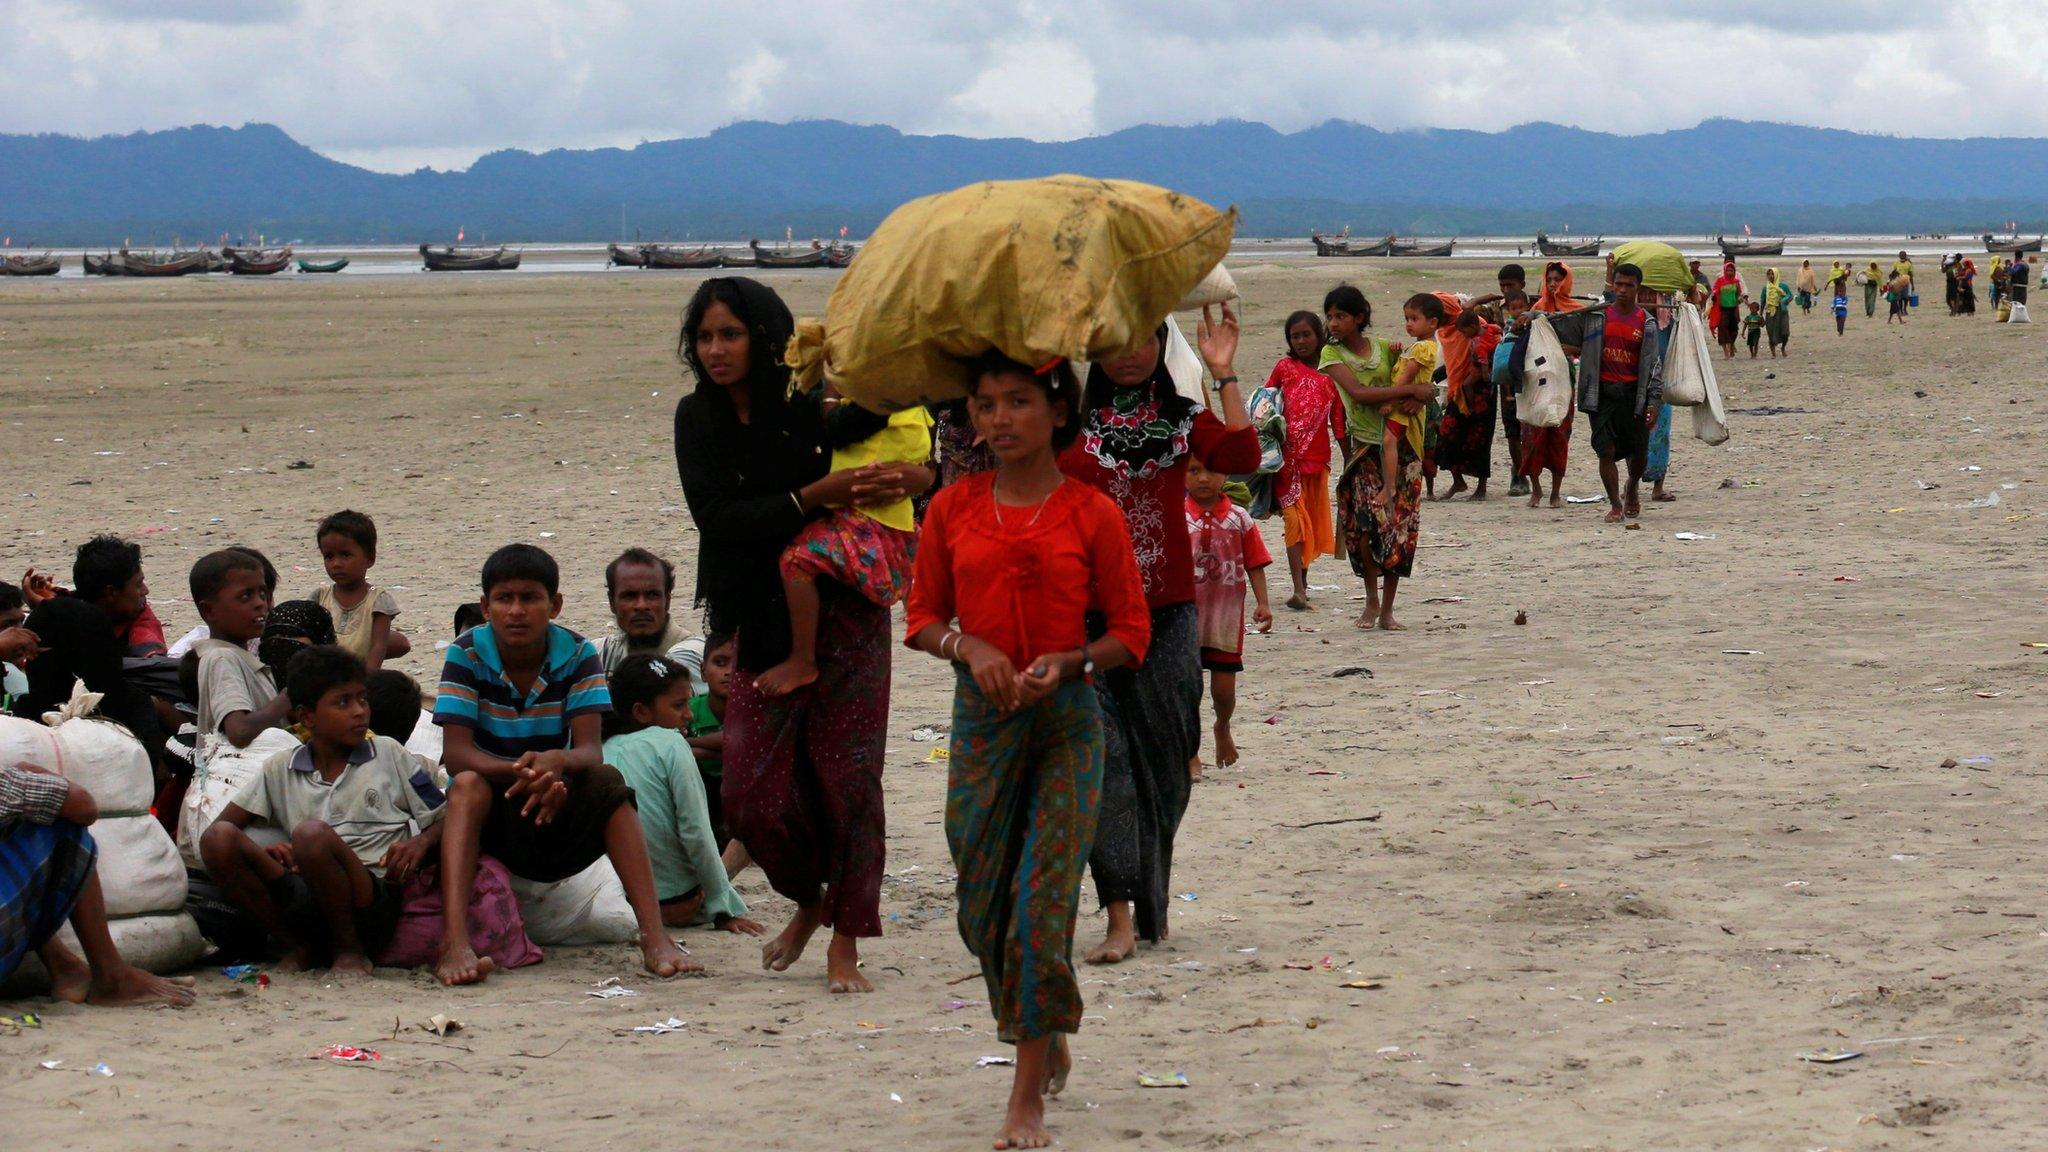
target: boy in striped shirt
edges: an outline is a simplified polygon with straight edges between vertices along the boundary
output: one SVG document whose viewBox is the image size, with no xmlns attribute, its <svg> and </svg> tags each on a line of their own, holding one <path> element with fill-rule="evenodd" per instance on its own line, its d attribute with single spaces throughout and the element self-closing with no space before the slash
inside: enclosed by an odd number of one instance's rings
<svg viewBox="0 0 2048 1152">
<path fill-rule="evenodd" d="M 647 971 L 662 977 L 702 970 L 678 950 L 662 924 L 653 875 L 631 791 L 617 771 L 601 763 L 601 717 L 612 709 L 606 678 L 595 644 L 553 621 L 561 608 L 558 565 L 544 550 L 515 543 L 495 551 L 482 568 L 483 622 L 448 647 L 433 716 L 444 731 L 443 764 L 451 778 L 443 826 L 441 879 L 444 907 L 444 937 L 436 975 L 446 985 L 475 983 L 488 977 L 493 965 L 473 952 L 469 938 L 468 913 L 479 853 L 489 853 L 515 875 L 540 882 L 563 881 L 607 855 L 617 870 L 639 925 L 639 938 Z"/>
</svg>

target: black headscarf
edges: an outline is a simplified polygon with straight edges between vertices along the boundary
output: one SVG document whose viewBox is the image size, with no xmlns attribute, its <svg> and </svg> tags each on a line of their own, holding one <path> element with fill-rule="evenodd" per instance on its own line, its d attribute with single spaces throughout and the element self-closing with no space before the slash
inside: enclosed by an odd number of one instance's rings
<svg viewBox="0 0 2048 1152">
<path fill-rule="evenodd" d="M 289 659 L 311 646 L 335 644 L 336 636 L 333 620 L 329 612 L 317 602 L 309 600 L 285 601 L 271 608 L 258 644 L 259 659 L 272 670 L 278 684 L 283 684 Z"/>
</svg>

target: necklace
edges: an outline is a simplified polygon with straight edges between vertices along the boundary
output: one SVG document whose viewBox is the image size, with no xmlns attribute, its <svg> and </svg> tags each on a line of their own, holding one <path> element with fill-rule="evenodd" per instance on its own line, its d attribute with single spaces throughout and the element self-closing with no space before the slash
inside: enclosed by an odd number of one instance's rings
<svg viewBox="0 0 2048 1152">
<path fill-rule="evenodd" d="M 1066 482 L 1063 475 L 1059 482 L 1054 485 L 1038 503 L 1032 516 L 1023 527 L 1028 528 L 1035 524 L 1042 514 L 1052 495 Z M 991 482 L 991 503 L 998 526 L 1003 528 L 1004 524 L 1000 510 L 1001 504 L 996 491 L 996 485 Z"/>
</svg>

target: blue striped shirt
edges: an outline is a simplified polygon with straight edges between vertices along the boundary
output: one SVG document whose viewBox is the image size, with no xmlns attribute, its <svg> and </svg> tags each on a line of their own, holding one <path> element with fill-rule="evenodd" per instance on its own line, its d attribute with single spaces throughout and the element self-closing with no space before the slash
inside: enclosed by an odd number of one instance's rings
<svg viewBox="0 0 2048 1152">
<path fill-rule="evenodd" d="M 522 695 L 507 679 L 493 629 L 486 623 L 467 632 L 448 647 L 434 710 L 437 725 L 473 728 L 476 747 L 489 754 L 513 760 L 528 752 L 566 749 L 570 741 L 570 722 L 581 715 L 612 712 L 607 679 L 595 644 L 559 624 L 549 624 L 544 664 L 531 689 Z"/>
</svg>

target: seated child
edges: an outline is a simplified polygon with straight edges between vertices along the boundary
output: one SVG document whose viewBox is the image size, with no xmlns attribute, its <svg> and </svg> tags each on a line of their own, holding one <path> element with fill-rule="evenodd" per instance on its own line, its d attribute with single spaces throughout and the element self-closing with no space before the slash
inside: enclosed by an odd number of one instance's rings
<svg viewBox="0 0 2048 1152">
<path fill-rule="evenodd" d="M 1765 324 L 1760 305 L 1756 299 L 1752 298 L 1747 303 L 1747 309 L 1742 319 L 1743 328 L 1745 332 L 1748 349 L 1752 358 L 1756 358 Z"/>
<path fill-rule="evenodd" d="M 222 741 L 238 749 L 247 747 L 262 732 L 284 722 L 291 703 L 279 690 L 271 669 L 250 650 L 250 643 L 263 637 L 271 606 L 262 564 L 246 551 L 227 548 L 202 557 L 190 571 L 189 586 L 196 608 L 209 630 L 208 638 L 195 643 L 198 762 L 202 767 Z"/>
<path fill-rule="evenodd" d="M 329 644 L 305 648 L 290 660 L 286 696 L 301 701 L 292 716 L 307 731 L 307 743 L 271 756 L 201 837 L 201 852 L 209 874 L 234 906 L 262 926 L 282 954 L 279 971 L 298 971 L 327 961 L 337 973 L 366 973 L 398 924 L 404 877 L 430 860 L 439 840 L 444 796 L 431 774 L 394 740 L 370 734 L 365 666 L 351 653 Z M 287 832 L 290 839 L 263 848 L 245 830 L 259 824 Z"/>
<path fill-rule="evenodd" d="M 420 687 L 408 674 L 392 669 L 384 669 L 370 673 L 366 685 L 372 732 L 404 743 L 411 737 L 422 713 L 422 699 Z"/>
<path fill-rule="evenodd" d="M 365 514 L 346 509 L 326 517 L 316 528 L 316 540 L 330 584 L 307 595 L 332 615 L 339 645 L 357 655 L 371 672 L 377 672 L 386 658 L 400 658 L 410 653 L 410 641 L 393 626 L 400 607 L 389 591 L 370 584 L 366 576 L 376 561 L 377 533 L 373 520 Z"/>
<path fill-rule="evenodd" d="M 692 697 L 686 735 L 704 784 L 714 832 L 723 851 L 729 839 L 722 813 L 722 755 L 724 743 L 723 724 L 736 654 L 733 633 L 714 633 L 706 637 L 702 662 L 703 690 Z"/>
<path fill-rule="evenodd" d="M 479 605 L 474 602 L 465 602 L 457 607 L 453 614 L 453 634 L 458 638 L 471 629 L 484 624 L 484 615 Z"/>
<path fill-rule="evenodd" d="M 821 578 L 842 582 L 886 609 L 903 598 L 910 576 L 917 523 L 911 498 L 881 506 L 832 508 L 825 516 L 810 520 L 784 551 L 779 565 L 790 617 L 791 645 L 787 659 L 755 678 L 764 695 L 779 697 L 816 681 L 815 644 L 821 604 L 814 581 Z M 923 406 L 913 406 L 886 418 L 847 402 L 837 402 L 827 420 L 827 438 L 834 448 L 830 465 L 833 472 L 879 463 L 924 464 L 930 460 L 932 417 Z"/>
<path fill-rule="evenodd" d="M 1235 679 L 1243 667 L 1244 595 L 1248 583 L 1256 599 L 1252 620 L 1263 634 L 1273 626 L 1265 574 L 1272 560 L 1253 519 L 1223 493 L 1225 478 L 1191 457 L 1188 464 L 1186 513 L 1193 556 L 1201 667 L 1210 674 L 1215 717 L 1214 730 L 1219 765 L 1234 766 L 1239 757 L 1230 726 L 1235 707 Z M 1190 763 L 1191 776 L 1199 780 L 1202 764 L 1198 755 Z"/>
<path fill-rule="evenodd" d="M 614 710 L 605 720 L 604 758 L 633 788 L 665 924 L 681 927 L 706 919 L 721 930 L 760 936 L 766 929 L 746 916 L 747 907 L 731 886 L 713 833 L 703 782 L 681 729 L 689 722 L 694 694 L 688 672 L 680 663 L 658 654 L 633 654 L 623 659 L 609 680 Z"/>
<path fill-rule="evenodd" d="M 659 977 L 701 970 L 668 937 L 632 792 L 620 774 L 601 761 L 601 720 L 612 704 L 596 644 L 554 622 L 562 607 L 557 562 L 537 546 L 514 544 L 496 550 L 480 574 L 485 624 L 463 634 L 447 649 L 434 715 L 444 734 L 443 764 L 451 778 L 441 851 L 444 933 L 436 975 L 446 985 L 485 980 L 494 966 L 472 950 L 468 919 L 479 853 L 497 858 L 513 875 L 544 883 L 568 879 L 604 856 L 613 863 L 636 918 L 645 968 Z"/>
<path fill-rule="evenodd" d="M 164 979 L 136 968 L 122 958 L 110 932 L 105 898 L 97 871 L 97 847 L 87 828 L 99 818 L 96 798 L 78 784 L 38 768 L 0 763 L 0 929 L 0 985 L 6 984 L 30 951 L 37 952 L 50 977 L 50 996 L 61 1001 L 106 1006 L 189 1005 L 195 998 L 190 978 Z M 86 956 L 81 960 L 56 935 L 68 919 Z"/>
</svg>

